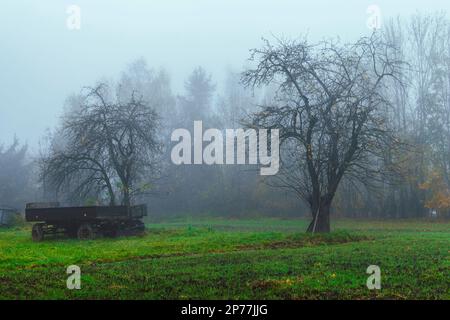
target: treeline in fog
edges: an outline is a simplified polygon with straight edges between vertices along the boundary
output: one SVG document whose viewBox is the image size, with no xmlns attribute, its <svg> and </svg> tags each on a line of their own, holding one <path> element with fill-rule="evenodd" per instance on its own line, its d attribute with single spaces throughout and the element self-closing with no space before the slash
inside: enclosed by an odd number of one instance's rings
<svg viewBox="0 0 450 320">
<path fill-rule="evenodd" d="M 269 38 L 250 53 L 250 59 L 243 70 L 228 69 L 226 79 L 220 84 L 202 66 L 193 66 L 181 92 L 173 91 L 170 73 L 142 58 L 130 63 L 117 78 L 100 80 L 83 88 L 73 88 L 75 93 L 68 97 L 62 109 L 59 124 L 44 136 L 36 153 L 29 153 L 27 147 L 16 140 L 0 146 L 0 205 L 22 209 L 27 201 L 57 201 L 69 205 L 148 203 L 150 215 L 211 214 L 234 216 L 257 215 L 300 216 L 318 212 L 316 216 L 376 217 L 404 218 L 409 217 L 448 216 L 450 208 L 450 22 L 444 14 L 418 15 L 412 17 L 392 19 L 372 36 L 359 38 L 349 45 L 337 39 L 314 41 L 302 36 L 296 39 Z M 276 176 L 261 176 L 257 164 L 217 165 L 176 165 L 171 160 L 171 151 L 176 142 L 170 140 L 174 129 L 185 128 L 192 132 L 195 120 L 202 120 L 203 129 L 280 128 L 280 170 Z M 316 224 L 326 223 L 317 218 Z"/>
</svg>

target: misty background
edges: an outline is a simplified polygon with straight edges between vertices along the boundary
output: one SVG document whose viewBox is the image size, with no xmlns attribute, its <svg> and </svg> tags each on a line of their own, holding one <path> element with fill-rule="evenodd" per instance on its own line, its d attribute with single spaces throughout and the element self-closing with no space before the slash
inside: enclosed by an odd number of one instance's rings
<svg viewBox="0 0 450 320">
<path fill-rule="evenodd" d="M 260 46 L 262 37 L 280 36 L 293 37 L 308 33 L 312 41 L 338 36 L 349 41 L 371 33 L 366 24 L 369 15 L 366 11 L 369 5 L 378 4 L 384 19 L 400 15 L 407 17 L 419 10 L 430 12 L 448 9 L 448 1 L 374 1 L 357 0 L 341 1 L 249 0 L 245 1 L 231 0 L 210 1 L 206 0 L 136 1 L 72 1 L 20 1 L 4 1 L 0 8 L 0 37 L 1 41 L 0 78 L 0 95 L 2 99 L 0 122 L 0 142 L 9 142 L 16 135 L 23 142 L 29 144 L 30 150 L 36 151 L 36 146 L 47 128 L 53 128 L 62 113 L 62 106 L 67 96 L 96 81 L 100 78 L 117 78 L 121 71 L 136 59 L 143 57 L 151 68 L 163 68 L 170 74 L 173 91 L 181 94 L 184 81 L 195 66 L 202 66 L 211 74 L 218 91 L 222 90 L 227 68 L 239 71 L 246 65 L 250 49 Z M 67 7 L 74 4 L 81 8 L 81 30 L 70 30 L 66 27 Z"/>
<path fill-rule="evenodd" d="M 61 117 L 76 105 L 76 97 L 85 86 L 92 86 L 100 81 L 138 89 L 158 106 L 157 110 L 163 119 L 162 138 L 170 151 L 169 137 L 172 128 L 183 127 L 190 129 L 193 120 L 201 119 L 211 127 L 236 129 L 242 116 L 256 109 L 256 105 L 270 98 L 273 93 L 270 88 L 256 92 L 244 89 L 240 83 L 240 73 L 248 67 L 249 49 L 261 47 L 262 37 L 272 40 L 276 37 L 295 38 L 307 34 L 310 42 L 337 37 L 346 42 L 356 41 L 360 36 L 368 36 L 374 31 L 367 27 L 368 7 L 375 4 L 381 9 L 382 31 L 390 21 L 393 34 L 403 34 L 404 48 L 415 47 L 410 27 L 418 14 L 424 17 L 423 25 L 437 23 L 448 29 L 448 20 L 426 22 L 426 16 L 436 17 L 450 8 L 448 1 L 338 1 L 238 0 L 218 1 L 197 0 L 187 1 L 101 1 L 55 1 L 11 1 L 0 5 L 0 98 L 0 152 L 4 158 L 0 205 L 23 209 L 25 202 L 58 200 L 64 203 L 78 205 L 86 203 L 86 197 L 75 199 L 66 192 L 56 192 L 43 186 L 35 163 L 56 136 Z M 174 168 L 170 165 L 154 184 L 154 192 L 138 199 L 149 204 L 153 213 L 220 213 L 233 215 L 254 214 L 298 215 L 308 213 L 308 209 L 292 194 L 284 190 L 274 189 L 261 182 L 256 172 L 239 166 L 223 168 L 202 166 Z M 386 187 L 380 196 L 371 195 L 368 191 L 353 190 L 351 186 L 343 186 L 335 214 L 360 216 L 426 216 L 429 211 L 425 204 L 431 198 L 423 187 L 434 168 L 431 162 L 422 164 L 416 181 L 409 182 L 401 188 Z M 78 5 L 81 10 L 81 30 L 71 30 L 66 26 L 68 5 Z M 405 101 L 410 101 L 411 115 L 416 113 L 418 86 L 411 85 L 408 97 L 397 107 L 404 108 Z M 417 121 L 414 125 L 397 128 L 406 134 L 421 126 L 420 119 L 404 115 L 403 119 L 392 118 L 399 123 Z M 432 135 L 433 142 L 440 138 Z M 421 139 L 420 144 L 430 144 Z"/>
</svg>

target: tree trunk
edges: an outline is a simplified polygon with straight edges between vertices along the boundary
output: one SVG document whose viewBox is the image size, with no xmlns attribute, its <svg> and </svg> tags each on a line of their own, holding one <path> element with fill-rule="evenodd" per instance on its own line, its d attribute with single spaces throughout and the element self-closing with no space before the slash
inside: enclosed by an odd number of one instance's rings
<svg viewBox="0 0 450 320">
<path fill-rule="evenodd" d="M 321 205 L 317 213 L 317 209 L 313 210 L 312 211 L 313 219 L 308 227 L 307 232 L 312 233 L 326 233 L 330 232 L 330 210 L 331 204 L 325 203 Z"/>
<path fill-rule="evenodd" d="M 129 188 L 127 185 L 125 188 L 124 186 L 123 195 L 123 199 L 122 204 L 125 206 L 130 206 L 131 204 L 131 199 L 130 195 Z"/>
<path fill-rule="evenodd" d="M 114 206 L 116 205 L 116 201 L 114 191 L 113 192 L 112 187 L 108 182 L 108 192 L 110 200 L 109 204 L 110 206 Z"/>
</svg>

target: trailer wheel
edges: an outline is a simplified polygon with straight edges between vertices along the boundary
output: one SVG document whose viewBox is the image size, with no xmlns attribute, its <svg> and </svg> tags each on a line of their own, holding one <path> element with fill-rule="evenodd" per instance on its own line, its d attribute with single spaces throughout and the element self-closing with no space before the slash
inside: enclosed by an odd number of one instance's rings
<svg viewBox="0 0 450 320">
<path fill-rule="evenodd" d="M 139 221 L 136 221 L 135 229 L 137 233 L 137 235 L 144 235 L 145 233 L 145 225 L 142 221 L 138 220 Z"/>
<path fill-rule="evenodd" d="M 32 228 L 32 240 L 36 242 L 39 242 L 43 240 L 44 236 L 43 225 L 42 223 L 37 223 L 39 224 L 34 224 Z"/>
<path fill-rule="evenodd" d="M 83 240 L 90 240 L 95 238 L 95 233 L 93 227 L 89 224 L 83 224 L 78 228 L 77 235 L 78 239 Z"/>
</svg>

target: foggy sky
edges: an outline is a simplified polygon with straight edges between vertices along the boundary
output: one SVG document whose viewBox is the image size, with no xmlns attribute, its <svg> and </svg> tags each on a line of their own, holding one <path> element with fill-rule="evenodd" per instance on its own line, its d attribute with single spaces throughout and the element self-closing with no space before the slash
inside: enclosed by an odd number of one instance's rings
<svg viewBox="0 0 450 320">
<path fill-rule="evenodd" d="M 33 1 L 12 0 L 0 2 L 0 144 L 9 144 L 15 133 L 22 142 L 27 142 L 33 151 L 47 128 L 54 128 L 61 113 L 64 100 L 69 94 L 79 92 L 82 86 L 93 84 L 102 77 L 117 77 L 127 64 L 140 57 L 144 57 L 150 67 L 164 67 L 172 75 L 172 87 L 176 93 L 182 93 L 183 82 L 195 66 L 201 65 L 211 73 L 219 89 L 226 67 L 241 71 L 249 55 L 248 49 L 261 46 L 261 36 L 271 39 L 271 35 L 293 37 L 306 33 L 314 40 L 338 35 L 345 40 L 352 40 L 361 35 L 371 34 L 365 23 L 368 17 L 366 10 L 369 5 L 376 4 L 380 7 L 383 19 L 399 15 L 407 17 L 416 12 L 448 11 L 450 4 L 448 0 L 407 1 L 325 0 L 302 1 L 296 0 L 191 0 L 117 1 L 105 0 L 65 1 L 59 0 Z M 66 7 L 72 3 L 81 7 L 81 30 L 69 30 L 66 26 Z"/>
</svg>

